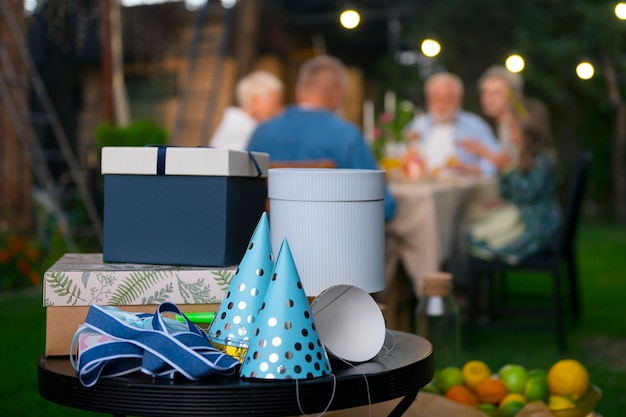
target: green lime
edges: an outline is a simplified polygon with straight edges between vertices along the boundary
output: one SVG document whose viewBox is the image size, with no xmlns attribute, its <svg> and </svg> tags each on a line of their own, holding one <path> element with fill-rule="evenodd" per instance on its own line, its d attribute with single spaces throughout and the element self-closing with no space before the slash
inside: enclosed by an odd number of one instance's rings
<svg viewBox="0 0 626 417">
<path fill-rule="evenodd" d="M 528 377 L 528 373 L 526 369 L 522 366 L 518 364 L 506 364 L 499 370 L 498 374 L 500 378 L 504 383 L 507 387 L 510 393 L 522 393 L 526 382 Z"/>
<path fill-rule="evenodd" d="M 522 409 L 523 409 L 525 405 L 526 404 L 521 401 L 513 400 L 514 401 L 510 401 L 500 408 L 500 416 L 503 417 L 512 417 L 516 414 Z"/>
<path fill-rule="evenodd" d="M 547 379 L 547 372 L 545 369 L 539 368 L 535 368 L 528 370 L 528 378 L 537 377 L 543 377 L 541 378 Z"/>
<path fill-rule="evenodd" d="M 496 417 L 497 415 L 497 409 L 495 405 L 490 403 L 481 403 L 478 407 L 483 413 L 491 417 Z"/>
<path fill-rule="evenodd" d="M 550 393 L 546 377 L 537 376 L 529 378 L 526 383 L 524 390 L 524 394 L 528 401 L 541 401 L 547 403 L 550 395 Z"/>
<path fill-rule="evenodd" d="M 458 385 L 464 385 L 464 380 L 461 369 L 453 366 L 450 366 L 437 371 L 435 377 L 439 388 L 442 393 L 447 392 L 449 388 Z"/>
<path fill-rule="evenodd" d="M 434 379 L 421 389 L 422 392 L 426 392 L 436 394 L 442 394 L 437 385 Z"/>
</svg>

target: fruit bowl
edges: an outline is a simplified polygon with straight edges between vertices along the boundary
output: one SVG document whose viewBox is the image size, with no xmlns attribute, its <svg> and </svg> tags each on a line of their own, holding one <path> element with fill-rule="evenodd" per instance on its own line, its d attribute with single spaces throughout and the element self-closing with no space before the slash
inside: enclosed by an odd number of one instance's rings
<svg viewBox="0 0 626 417">
<path fill-rule="evenodd" d="M 577 402 L 577 407 L 559 410 L 551 410 L 550 414 L 555 417 L 586 417 L 594 410 L 602 395 L 602 391 L 596 385 L 590 385 L 587 391 Z M 497 410 L 480 410 L 489 417 L 515 417 L 516 413 L 509 412 L 495 409 Z"/>
<path fill-rule="evenodd" d="M 591 385 L 587 391 L 577 402 L 577 406 L 573 408 L 558 410 L 552 410 L 551 413 L 554 417 L 585 417 L 594 410 L 602 395 L 600 388 L 594 385 Z"/>
</svg>

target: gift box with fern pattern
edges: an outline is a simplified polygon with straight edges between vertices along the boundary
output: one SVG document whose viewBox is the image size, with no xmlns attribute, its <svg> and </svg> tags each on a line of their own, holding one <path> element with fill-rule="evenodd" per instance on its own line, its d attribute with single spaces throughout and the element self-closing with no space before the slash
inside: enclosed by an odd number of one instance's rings
<svg viewBox="0 0 626 417">
<path fill-rule="evenodd" d="M 44 273 L 43 303 L 46 308 L 46 328 L 45 349 L 46 355 L 68 355 L 73 335 L 77 328 L 84 322 L 89 306 L 93 304 L 117 306 L 127 311 L 153 313 L 158 305 L 165 301 L 170 301 L 178 305 L 183 313 L 217 311 L 233 276 L 237 270 L 237 266 L 219 267 L 174 266 L 150 264 L 116 263 L 103 262 L 102 254 L 85 254 L 69 253 L 64 255 Z"/>
<path fill-rule="evenodd" d="M 238 264 L 244 254 L 250 238 L 263 212 L 266 208 L 269 154 L 225 149 L 194 147 L 122 147 L 103 147 L 101 169 L 104 180 L 103 258 L 105 262 L 125 262 L 153 264 L 208 266 L 225 266 Z"/>
<path fill-rule="evenodd" d="M 64 255 L 44 273 L 43 306 L 88 306 L 93 304 L 121 306 L 126 305 L 144 305 L 159 304 L 165 301 L 181 304 L 219 304 L 236 270 L 236 266 L 218 268 L 210 267 L 176 266 L 149 264 L 115 263 L 104 262 L 101 254 L 76 254 L 70 253 Z"/>
</svg>

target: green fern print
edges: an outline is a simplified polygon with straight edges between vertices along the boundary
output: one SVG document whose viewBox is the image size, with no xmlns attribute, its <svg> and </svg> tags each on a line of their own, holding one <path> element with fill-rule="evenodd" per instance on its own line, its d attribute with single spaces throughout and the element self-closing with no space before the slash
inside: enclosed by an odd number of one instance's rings
<svg viewBox="0 0 626 417">
<path fill-rule="evenodd" d="M 84 287 L 87 288 L 89 279 L 93 275 L 94 275 L 99 286 L 93 286 L 89 288 L 91 298 L 88 303 L 91 304 L 105 302 L 109 297 L 111 293 L 111 287 L 115 284 L 116 280 L 115 275 L 110 272 L 106 273 L 102 272 L 85 272 L 82 279 Z"/>
<path fill-rule="evenodd" d="M 205 304 L 218 303 L 221 301 L 216 297 L 211 295 L 211 287 L 209 283 L 205 285 L 204 278 L 199 278 L 195 283 L 187 283 L 179 279 L 178 280 L 178 285 L 180 294 L 183 298 L 185 304 Z"/>
<path fill-rule="evenodd" d="M 168 300 L 169 294 L 173 293 L 173 284 L 169 282 L 166 287 L 156 291 L 154 294 L 148 297 L 143 297 L 141 303 L 142 305 L 151 304 L 159 304 Z"/>
<path fill-rule="evenodd" d="M 129 305 L 144 295 L 148 291 L 153 291 L 156 286 L 162 281 L 175 274 L 171 271 L 133 271 L 126 277 L 122 281 L 114 292 L 109 300 L 109 305 Z M 160 294 L 155 294 L 155 299 L 163 296 L 167 291 Z"/>
<path fill-rule="evenodd" d="M 218 283 L 219 287 L 224 291 L 227 291 L 231 281 L 234 275 L 231 270 L 223 270 L 219 271 L 212 271 L 213 277 L 214 275 L 214 280 Z"/>
<path fill-rule="evenodd" d="M 81 289 L 65 274 L 61 272 L 54 272 L 47 274 L 46 280 L 55 293 L 61 296 L 68 296 L 66 303 L 66 305 L 76 305 L 79 300 L 86 301 L 81 296 Z"/>
</svg>

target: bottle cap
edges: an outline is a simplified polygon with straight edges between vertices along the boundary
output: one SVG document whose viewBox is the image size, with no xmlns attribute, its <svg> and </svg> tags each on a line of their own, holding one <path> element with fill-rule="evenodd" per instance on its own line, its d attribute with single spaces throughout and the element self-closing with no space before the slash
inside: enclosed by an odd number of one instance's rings
<svg viewBox="0 0 626 417">
<path fill-rule="evenodd" d="M 452 288 L 452 274 L 445 272 L 432 272 L 424 275 L 423 279 L 424 291 L 425 296 L 446 296 L 450 295 Z"/>
</svg>

